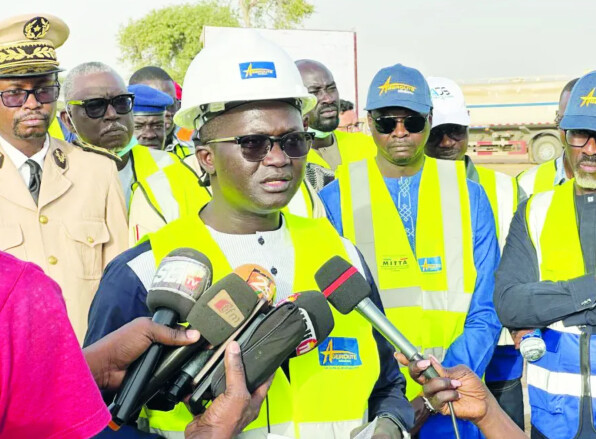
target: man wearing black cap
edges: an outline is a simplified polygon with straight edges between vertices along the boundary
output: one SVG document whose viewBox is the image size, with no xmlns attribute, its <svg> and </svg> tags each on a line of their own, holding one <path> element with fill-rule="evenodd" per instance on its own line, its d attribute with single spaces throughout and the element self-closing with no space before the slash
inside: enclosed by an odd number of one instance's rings
<svg viewBox="0 0 596 439">
<path fill-rule="evenodd" d="M 356 162 L 337 168 L 337 179 L 322 190 L 320 196 L 326 206 L 329 218 L 339 232 L 356 244 L 362 253 L 378 284 L 382 301 L 388 317 L 426 356 L 432 355 L 448 366 L 464 363 L 482 375 L 492 355 L 501 327 L 492 303 L 494 282 L 493 276 L 499 256 L 494 221 L 487 196 L 479 185 L 466 179 L 465 169 L 462 162 L 436 160 L 423 155 L 432 122 L 432 105 L 429 86 L 418 70 L 398 64 L 380 70 L 373 79 L 367 99 L 368 123 L 378 150 L 376 158 Z M 416 410 L 416 422 L 421 438 L 453 437 L 453 429 L 450 420 L 443 416 L 430 416 L 420 396 L 420 388 L 415 382 L 409 381 L 406 394 Z M 462 423 L 459 428 L 464 438 L 480 437 L 476 426 Z"/>
<path fill-rule="evenodd" d="M 55 49 L 63 44 L 70 32 L 65 23 L 57 17 L 28 14 L 4 20 L 0 24 L 0 211 L 0 249 L 25 260 L 35 262 L 62 287 L 70 320 L 80 341 L 87 327 L 87 313 L 103 270 L 109 261 L 126 248 L 126 214 L 116 168 L 110 160 L 88 154 L 63 141 L 48 136 L 48 127 L 55 115 L 60 86 L 57 81 L 58 65 Z"/>
</svg>

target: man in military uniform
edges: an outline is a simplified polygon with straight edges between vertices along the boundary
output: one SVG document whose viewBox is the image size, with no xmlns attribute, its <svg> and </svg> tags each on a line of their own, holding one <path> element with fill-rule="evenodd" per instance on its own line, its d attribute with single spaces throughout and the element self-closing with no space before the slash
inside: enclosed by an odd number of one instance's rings
<svg viewBox="0 0 596 439">
<path fill-rule="evenodd" d="M 46 273 L 59 283 L 62 288 L 70 320 L 80 341 L 86 332 L 88 310 L 98 285 L 102 271 L 110 260 L 126 248 L 127 229 L 125 208 L 116 168 L 107 158 L 93 156 L 65 142 L 48 136 L 48 128 L 56 113 L 56 102 L 61 88 L 56 77 L 59 70 L 55 49 L 63 44 L 70 31 L 62 20 L 50 15 L 38 16 L 27 14 L 0 21 L 0 213 L 0 249 L 41 266 Z"/>
</svg>

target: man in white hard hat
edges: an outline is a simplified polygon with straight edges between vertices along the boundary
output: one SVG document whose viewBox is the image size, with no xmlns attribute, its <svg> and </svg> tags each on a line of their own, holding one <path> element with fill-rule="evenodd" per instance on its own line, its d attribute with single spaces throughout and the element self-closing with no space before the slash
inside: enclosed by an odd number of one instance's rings
<svg viewBox="0 0 596 439">
<path fill-rule="evenodd" d="M 459 86 L 452 79 L 431 76 L 427 80 L 430 88 L 433 107 L 432 127 L 425 148 L 426 155 L 437 159 L 465 161 L 467 178 L 481 185 L 488 197 L 493 213 L 498 238 L 501 250 L 505 243 L 512 217 L 517 207 L 517 186 L 514 178 L 493 170 L 475 165 L 466 153 L 468 146 L 468 130 L 470 119 L 463 94 Z M 521 379 L 523 371 L 523 361 L 519 352 L 515 347 L 507 329 L 504 328 L 494 355 L 485 372 L 485 381 L 502 407 L 520 428 L 524 429 L 524 415 Z"/>
<path fill-rule="evenodd" d="M 278 302 L 297 291 L 317 289 L 313 274 L 331 257 L 339 255 L 351 262 L 371 283 L 372 299 L 381 308 L 380 299 L 370 273 L 355 247 L 336 233 L 326 219 L 312 220 L 281 212 L 298 189 L 303 178 L 306 159 L 313 135 L 304 131 L 302 115 L 314 107 L 316 99 L 308 93 L 292 60 L 282 49 L 250 30 L 239 37 L 206 47 L 192 62 L 186 75 L 182 107 L 175 117 L 176 125 L 199 130 L 198 161 L 210 178 L 214 198 L 196 214 L 179 219 L 150 235 L 147 241 L 122 254 L 107 268 L 92 307 L 86 343 L 90 343 L 138 316 L 150 315 L 145 305 L 146 280 L 151 278 L 160 259 L 171 250 L 180 247 L 194 247 L 206 254 L 212 263 L 215 282 L 241 264 L 255 263 L 269 269 L 276 281 Z M 335 326 L 332 334 L 313 351 L 290 360 L 286 370 L 278 370 L 264 407 L 256 421 L 247 427 L 241 437 L 267 437 L 268 432 L 284 437 L 321 438 L 346 438 L 362 425 L 366 411 L 370 420 L 377 418 L 372 438 L 402 438 L 413 423 L 413 411 L 404 396 L 404 379 L 392 357 L 393 349 L 359 314 L 342 315 L 334 311 Z M 170 412 L 146 411 L 148 429 L 166 437 L 178 437 L 190 415 L 182 404 Z M 340 350 L 344 355 L 332 355 Z"/>
</svg>

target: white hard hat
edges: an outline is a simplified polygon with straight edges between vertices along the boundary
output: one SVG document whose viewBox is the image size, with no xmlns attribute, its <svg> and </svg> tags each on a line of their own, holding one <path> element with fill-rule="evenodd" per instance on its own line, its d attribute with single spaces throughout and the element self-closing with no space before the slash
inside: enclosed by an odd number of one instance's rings
<svg viewBox="0 0 596 439">
<path fill-rule="evenodd" d="M 465 102 L 463 93 L 459 86 L 451 79 L 438 77 L 428 77 L 427 79 L 431 92 L 431 97 L 433 105 L 432 126 L 433 128 L 440 125 L 447 124 L 454 124 L 466 126 L 470 126 L 470 117 Z"/>
<path fill-rule="evenodd" d="M 185 75 L 181 108 L 173 118 L 176 125 L 189 129 L 199 129 L 210 117 L 226 109 L 226 104 L 251 101 L 286 99 L 295 99 L 300 101 L 302 114 L 309 112 L 316 104 L 316 97 L 308 93 L 304 85 L 300 74 L 294 62 L 284 50 L 272 42 L 262 37 L 255 30 L 246 30 L 234 34 L 235 38 L 228 36 L 204 48 L 192 61 Z"/>
</svg>

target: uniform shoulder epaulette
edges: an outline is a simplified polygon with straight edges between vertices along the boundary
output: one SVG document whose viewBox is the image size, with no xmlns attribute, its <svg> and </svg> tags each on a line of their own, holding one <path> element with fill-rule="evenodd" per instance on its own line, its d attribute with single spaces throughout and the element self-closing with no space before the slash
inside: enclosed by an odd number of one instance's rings
<svg viewBox="0 0 596 439">
<path fill-rule="evenodd" d="M 122 163 L 122 158 L 115 153 L 105 148 L 96 146 L 78 139 L 72 143 L 87 152 L 91 152 L 103 155 L 113 160 L 117 163 Z"/>
</svg>

